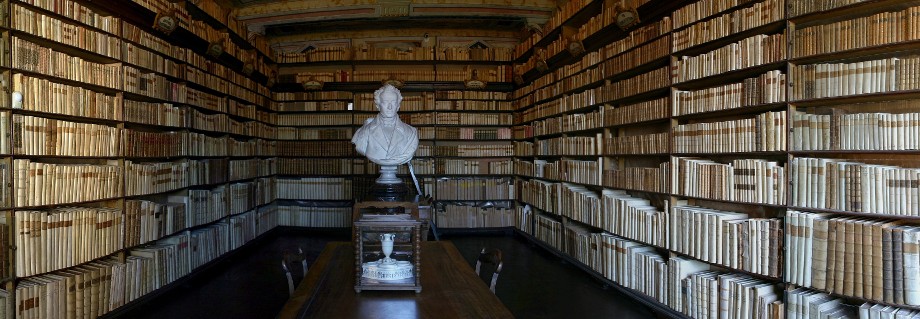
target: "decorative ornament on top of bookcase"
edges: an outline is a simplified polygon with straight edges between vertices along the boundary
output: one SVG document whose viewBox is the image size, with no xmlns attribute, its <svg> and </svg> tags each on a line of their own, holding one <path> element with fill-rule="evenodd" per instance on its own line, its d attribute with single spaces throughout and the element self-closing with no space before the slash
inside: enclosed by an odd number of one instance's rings
<svg viewBox="0 0 920 319">
<path fill-rule="evenodd" d="M 304 89 L 307 90 L 320 90 L 324 87 L 324 82 L 315 79 L 314 76 L 309 76 L 309 78 L 303 82 L 301 83 Z"/>
<path fill-rule="evenodd" d="M 546 54 L 546 48 L 536 48 L 534 52 L 535 52 L 534 56 L 535 62 L 535 69 L 542 73 L 548 72 L 549 68 L 545 58 Z"/>
<path fill-rule="evenodd" d="M 215 40 L 209 43 L 206 54 L 210 56 L 216 58 L 220 57 L 221 54 L 223 54 L 225 48 L 224 45 L 224 40 L 223 38 Z"/>
<path fill-rule="evenodd" d="M 246 63 L 243 63 L 243 69 L 239 71 L 244 73 L 243 74 L 247 76 L 251 76 L 252 74 L 256 69 L 256 67 L 255 58 L 248 58 L 250 59 L 246 59 Z"/>
<path fill-rule="evenodd" d="M 271 70 L 270 73 L 271 74 L 267 76 L 266 86 L 269 88 L 273 87 L 277 81 L 277 74 L 275 70 Z"/>
<path fill-rule="evenodd" d="M 172 33 L 177 27 L 179 23 L 178 19 L 176 15 L 176 8 L 172 8 L 167 10 L 159 12 L 154 19 L 153 28 L 162 32 L 168 35 Z"/>
<path fill-rule="evenodd" d="M 584 54 L 586 51 L 583 44 L 581 40 L 579 40 L 573 35 L 568 37 L 567 38 L 567 43 L 566 47 L 569 53 L 574 57 L 578 57 Z"/>
<path fill-rule="evenodd" d="M 520 86 L 524 84 L 524 80 L 523 76 L 526 71 L 524 69 L 524 65 L 522 64 L 515 64 L 513 70 L 513 80 L 516 84 Z"/>
<path fill-rule="evenodd" d="M 396 79 L 395 75 L 391 74 L 388 79 L 385 79 L 381 81 L 381 85 L 385 85 L 389 84 L 398 89 L 400 89 L 405 85 L 405 81 L 397 79 Z"/>
<path fill-rule="evenodd" d="M 639 15 L 636 9 L 631 7 L 628 7 L 622 2 L 616 6 L 614 15 L 615 17 L 616 25 L 621 29 L 625 30 L 639 23 L 640 21 Z"/>
<path fill-rule="evenodd" d="M 464 84 L 467 89 L 484 89 L 488 83 L 484 81 L 479 79 L 478 78 L 478 71 L 474 69 L 472 70 L 471 71 L 471 78 L 465 81 Z"/>
</svg>

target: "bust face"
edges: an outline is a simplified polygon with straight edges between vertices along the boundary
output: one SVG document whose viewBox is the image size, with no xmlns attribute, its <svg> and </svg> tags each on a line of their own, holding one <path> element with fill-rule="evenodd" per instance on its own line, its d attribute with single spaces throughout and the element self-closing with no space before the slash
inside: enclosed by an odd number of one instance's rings
<svg viewBox="0 0 920 319">
<path fill-rule="evenodd" d="M 385 92 L 380 96 L 377 106 L 380 112 L 380 116 L 384 118 L 391 118 L 395 117 L 399 108 L 398 97 L 395 93 Z"/>
</svg>

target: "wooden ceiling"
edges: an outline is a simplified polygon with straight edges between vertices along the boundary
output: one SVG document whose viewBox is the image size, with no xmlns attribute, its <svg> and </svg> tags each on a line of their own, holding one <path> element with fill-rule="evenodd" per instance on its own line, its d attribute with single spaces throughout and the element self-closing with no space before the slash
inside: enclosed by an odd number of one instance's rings
<svg viewBox="0 0 920 319">
<path fill-rule="evenodd" d="M 263 33 L 275 49 L 282 52 L 298 51 L 307 46 L 321 46 L 325 44 L 349 45 L 356 39 L 371 39 L 375 41 L 404 39 L 418 41 L 426 35 L 438 41 L 445 39 L 456 43 L 463 39 L 504 46 L 513 45 L 527 35 L 526 29 L 544 24 L 562 0 L 350 0 L 216 0 L 220 4 L 233 8 L 238 20 L 248 24 L 251 31 Z"/>
</svg>

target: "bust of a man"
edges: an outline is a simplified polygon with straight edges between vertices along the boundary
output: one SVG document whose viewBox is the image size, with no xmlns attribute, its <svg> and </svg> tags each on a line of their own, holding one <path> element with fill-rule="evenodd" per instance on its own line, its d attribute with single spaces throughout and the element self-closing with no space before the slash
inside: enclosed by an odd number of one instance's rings
<svg viewBox="0 0 920 319">
<path fill-rule="evenodd" d="M 394 166 L 404 164 L 411 160 L 418 146 L 418 134 L 417 129 L 401 121 L 397 115 L 402 98 L 400 91 L 392 85 L 386 84 L 374 92 L 375 105 L 379 112 L 377 116 L 367 119 L 362 127 L 357 130 L 351 140 L 355 145 L 357 152 L 365 156 L 373 162 L 383 166 Z"/>
</svg>

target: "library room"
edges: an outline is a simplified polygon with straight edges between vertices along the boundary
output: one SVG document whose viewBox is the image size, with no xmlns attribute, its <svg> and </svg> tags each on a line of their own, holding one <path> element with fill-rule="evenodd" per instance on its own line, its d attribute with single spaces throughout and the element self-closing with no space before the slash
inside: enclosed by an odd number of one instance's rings
<svg viewBox="0 0 920 319">
<path fill-rule="evenodd" d="M 0 0 L 0 289 L 0 319 L 329 318 L 920 319 L 920 0 Z"/>
</svg>

